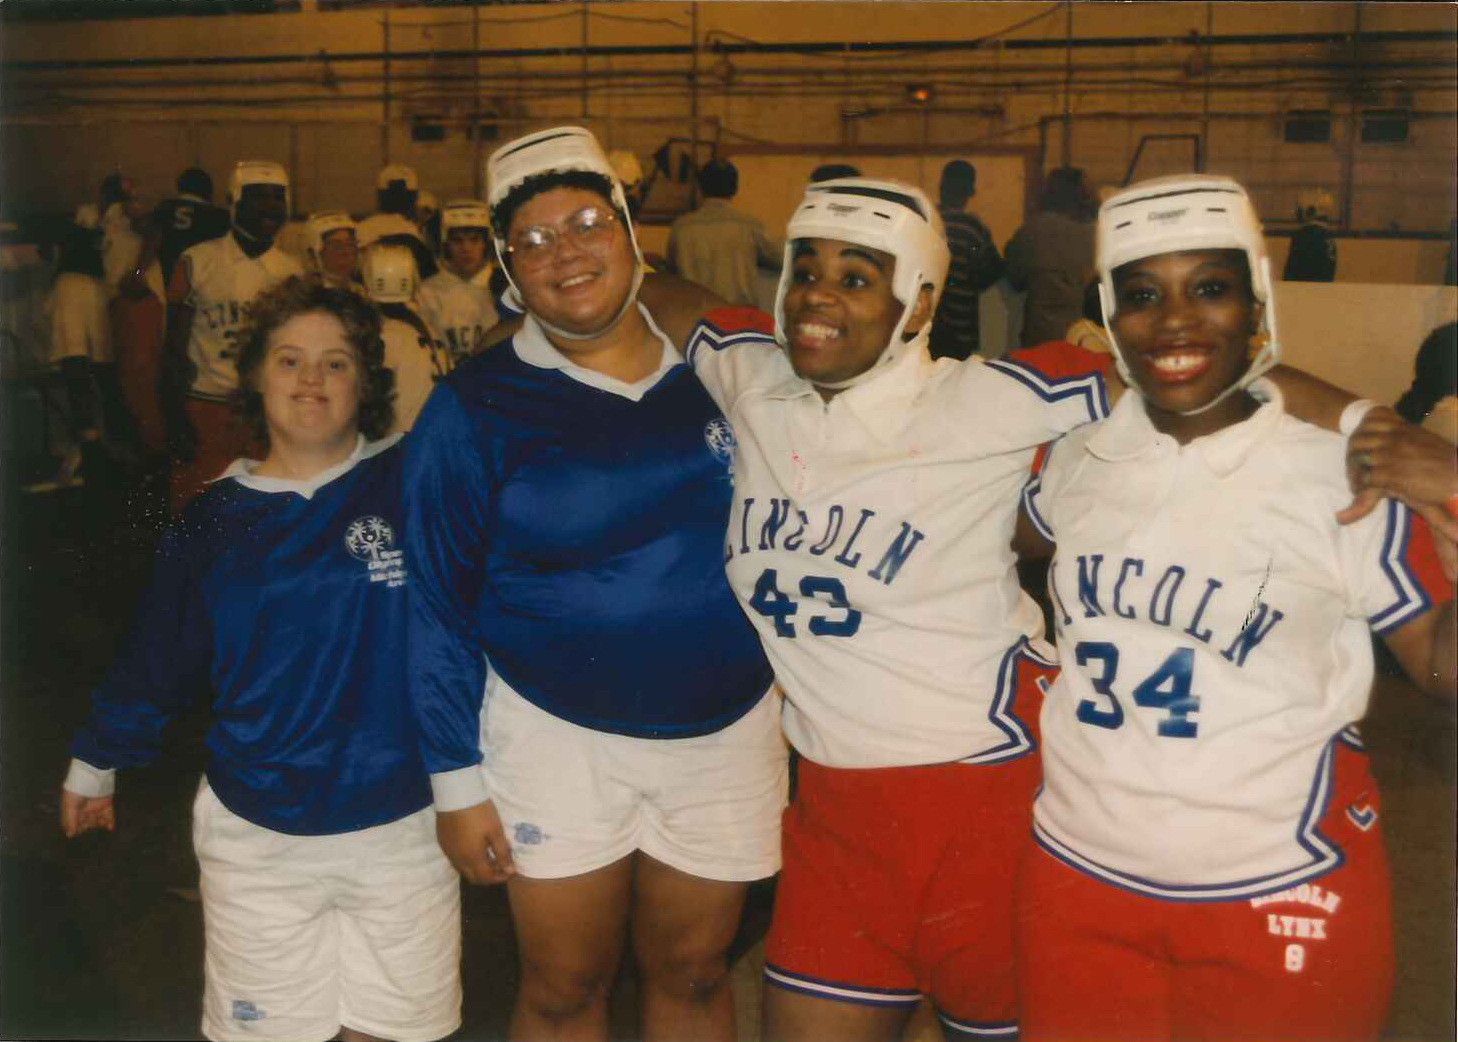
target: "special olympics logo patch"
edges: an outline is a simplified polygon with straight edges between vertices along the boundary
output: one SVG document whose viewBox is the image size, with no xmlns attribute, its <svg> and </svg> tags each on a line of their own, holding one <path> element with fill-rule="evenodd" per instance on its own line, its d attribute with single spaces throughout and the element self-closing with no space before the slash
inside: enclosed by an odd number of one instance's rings
<svg viewBox="0 0 1458 1042">
<path fill-rule="evenodd" d="M 724 418 L 717 418 L 710 421 L 705 428 L 704 435 L 706 443 L 716 459 L 724 464 L 730 476 L 734 474 L 733 455 L 737 443 L 731 426 Z"/>
<path fill-rule="evenodd" d="M 382 518 L 372 515 L 356 519 L 348 526 L 344 539 L 346 547 L 352 556 L 363 561 L 377 561 L 385 551 L 392 549 L 394 544 L 394 535 L 392 527 Z"/>
</svg>

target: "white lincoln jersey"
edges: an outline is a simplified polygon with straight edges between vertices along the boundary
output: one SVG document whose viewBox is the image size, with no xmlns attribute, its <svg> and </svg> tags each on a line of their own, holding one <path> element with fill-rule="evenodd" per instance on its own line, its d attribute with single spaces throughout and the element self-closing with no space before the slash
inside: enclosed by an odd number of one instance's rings
<svg viewBox="0 0 1458 1042">
<path fill-rule="evenodd" d="M 488 264 L 468 280 L 443 267 L 437 274 L 422 283 L 417 298 L 420 310 L 433 330 L 442 338 L 456 361 L 480 351 L 486 333 L 498 322 L 498 314 L 489 288 L 492 266 Z"/>
<path fill-rule="evenodd" d="M 236 337 L 247 324 L 255 297 L 290 276 L 304 274 L 298 261 L 274 245 L 257 257 L 249 257 L 238 245 L 232 233 L 185 249 L 179 261 L 184 265 L 191 291 L 183 303 L 194 310 L 188 348 L 189 356 L 198 371 L 190 392 L 194 397 L 223 400 L 238 386 Z"/>
<path fill-rule="evenodd" d="M 1329 798 L 1335 742 L 1360 743 L 1350 726 L 1363 717 L 1374 672 L 1369 631 L 1385 633 L 1413 619 L 1448 596 L 1428 535 L 1395 500 L 1354 525 L 1338 526 L 1333 515 L 1350 500 L 1344 474 L 1344 438 L 1286 416 L 1276 388 L 1260 380 L 1251 387 L 1267 402 L 1248 420 L 1183 446 L 1153 429 L 1137 393 L 1124 396 L 1109 419 L 1062 438 L 1024 495 L 1030 518 L 1058 545 L 1049 576 L 1063 669 L 1044 703 L 1042 721 L 1044 787 L 1035 805 L 1035 833 L 1046 850 L 1080 870 L 1127 889 L 1167 898 L 1199 900 L 1251 897 L 1297 884 L 1341 863 L 1343 854 L 1317 827 Z M 1356 804 L 1345 811 L 1362 828 L 1374 822 L 1376 814 Z"/>
<path fill-rule="evenodd" d="M 1019 588 L 1010 547 L 1020 490 L 1038 444 L 1108 412 L 1102 377 L 1086 368 L 1074 375 L 1052 375 L 1038 363 L 1057 359 L 1053 351 L 992 363 L 929 359 L 924 335 L 879 374 L 825 402 L 811 384 L 795 375 L 783 351 L 763 334 L 722 335 L 706 320 L 693 331 L 686 356 L 732 426 L 734 498 L 725 547 L 729 582 L 760 634 L 785 694 L 784 729 L 798 751 L 819 764 L 853 768 L 901 766 L 957 761 L 992 763 L 1022 755 L 1032 748 L 1030 736 L 1012 712 L 1009 661 L 1031 641 L 1044 657 L 1041 613 Z"/>
</svg>

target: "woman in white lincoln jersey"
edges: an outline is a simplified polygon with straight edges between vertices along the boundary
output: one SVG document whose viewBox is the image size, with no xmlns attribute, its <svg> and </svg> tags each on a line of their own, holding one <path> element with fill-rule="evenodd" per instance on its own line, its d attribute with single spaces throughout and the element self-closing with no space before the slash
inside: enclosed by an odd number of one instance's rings
<svg viewBox="0 0 1458 1042">
<path fill-rule="evenodd" d="M 1379 802 L 1354 725 L 1365 713 L 1373 672 L 1369 632 L 1379 633 L 1420 687 L 1452 699 L 1458 638 L 1452 597 L 1426 527 L 1395 500 L 1346 528 L 1333 518 L 1347 497 L 1342 439 L 1287 416 L 1279 391 L 1257 378 L 1276 358 L 1274 302 L 1262 231 L 1243 188 L 1224 177 L 1190 175 L 1145 182 L 1111 197 L 1100 210 L 1097 253 L 1104 312 L 1121 371 L 1134 388 L 1108 419 L 1064 437 L 1025 496 L 1028 517 L 1058 548 L 1048 577 L 1064 670 L 1047 696 L 1042 717 L 1044 785 L 1035 808 L 1036 851 L 1025 861 L 1019 946 L 1023 1039 L 1373 1039 L 1383 1025 L 1392 972 L 1387 868 L 1377 820 Z"/>
<path fill-rule="evenodd" d="M 786 262 L 776 302 L 777 338 L 720 332 L 714 312 L 691 333 L 687 358 L 735 428 L 735 493 L 726 546 L 730 582 L 760 634 L 786 695 L 784 730 L 804 758 L 783 832 L 784 863 L 767 950 L 766 1038 L 895 1039 L 923 994 L 932 999 L 948 1032 L 962 1037 L 1011 1037 L 1017 1032 L 1011 971 L 1011 863 L 1026 834 L 1038 769 L 1034 751 L 1039 689 L 1052 668 L 1038 610 L 1018 587 L 1010 545 L 1018 492 L 1039 442 L 1106 414 L 1103 360 L 1065 345 L 989 364 L 931 360 L 927 347 L 929 321 L 946 278 L 948 251 L 936 209 L 918 188 L 898 182 L 855 178 L 812 184 L 789 223 Z"/>
</svg>

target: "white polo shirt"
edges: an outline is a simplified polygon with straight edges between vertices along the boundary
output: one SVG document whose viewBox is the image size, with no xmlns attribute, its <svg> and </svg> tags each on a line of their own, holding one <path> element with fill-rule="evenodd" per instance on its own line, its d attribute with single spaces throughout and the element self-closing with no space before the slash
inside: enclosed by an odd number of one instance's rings
<svg viewBox="0 0 1458 1042">
<path fill-rule="evenodd" d="M 811 384 L 795 375 L 783 351 L 763 334 L 722 335 L 707 321 L 691 334 L 687 357 L 733 427 L 735 496 L 726 541 L 727 572 L 733 589 L 759 632 L 787 697 L 784 730 L 800 753 L 826 766 L 865 768 L 958 761 L 997 762 L 1031 750 L 1028 733 L 1010 712 L 1006 659 L 1031 640 L 1044 653 L 1041 612 L 1019 588 L 1010 547 L 1020 490 L 1038 444 L 1107 413 L 1103 380 L 1097 373 L 1058 376 L 1018 362 L 930 360 L 923 335 L 875 377 L 824 402 Z"/>
<path fill-rule="evenodd" d="M 185 266 L 191 292 L 183 303 L 194 310 L 188 351 L 198 373 L 189 393 L 198 398 L 224 400 L 238 387 L 236 338 L 249 321 L 253 301 L 260 293 L 292 275 L 304 274 L 298 261 L 274 245 L 256 258 L 244 253 L 231 233 L 193 246 L 183 252 L 179 263 Z"/>
<path fill-rule="evenodd" d="M 1035 806 L 1036 837 L 1049 852 L 1084 872 L 1138 892 L 1179 900 L 1248 897 L 1294 885 L 1340 863 L 1340 850 L 1316 828 L 1329 796 L 1335 743 L 1360 743 L 1350 726 L 1364 715 L 1373 674 L 1369 631 L 1384 633 L 1403 625 L 1448 595 L 1425 529 L 1412 529 L 1409 510 L 1392 500 L 1363 521 L 1340 527 L 1333 517 L 1348 501 L 1342 437 L 1288 417 L 1275 387 L 1261 380 L 1253 388 L 1267 401 L 1250 419 L 1184 446 L 1153 428 L 1136 393 L 1125 395 L 1108 420 L 1074 432 L 1059 442 L 1025 496 L 1030 516 L 1058 545 L 1049 576 L 1063 669 L 1044 704 L 1042 719 L 1044 786 Z M 1364 826 L 1362 807 L 1352 807 L 1353 822 Z"/>
</svg>

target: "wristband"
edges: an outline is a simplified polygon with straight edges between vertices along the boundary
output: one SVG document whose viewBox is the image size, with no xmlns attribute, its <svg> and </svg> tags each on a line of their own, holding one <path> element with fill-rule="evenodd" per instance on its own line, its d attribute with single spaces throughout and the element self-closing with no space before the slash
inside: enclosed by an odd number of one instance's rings
<svg viewBox="0 0 1458 1042">
<path fill-rule="evenodd" d="M 1376 407 L 1377 403 L 1369 399 L 1359 399 L 1347 404 L 1340 416 L 1338 426 L 1339 432 L 1345 437 L 1351 436 L 1370 410 Z"/>
<path fill-rule="evenodd" d="M 1458 493 L 1456 493 L 1444 502 L 1443 506 L 1447 514 L 1456 521 L 1458 521 Z"/>
</svg>

